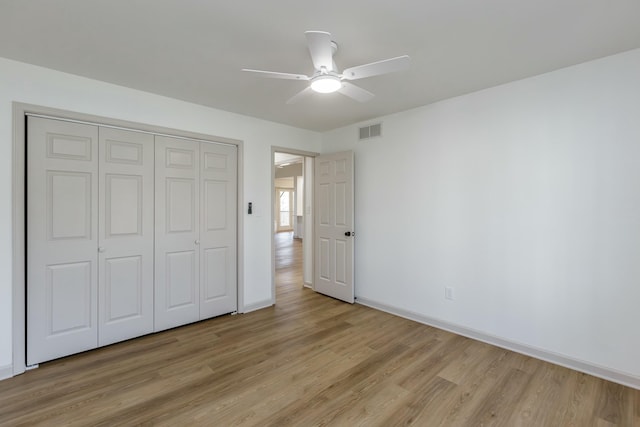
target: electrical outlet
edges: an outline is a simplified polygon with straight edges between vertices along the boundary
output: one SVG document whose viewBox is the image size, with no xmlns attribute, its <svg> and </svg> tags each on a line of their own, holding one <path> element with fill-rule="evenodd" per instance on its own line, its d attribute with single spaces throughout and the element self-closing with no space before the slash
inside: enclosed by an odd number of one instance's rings
<svg viewBox="0 0 640 427">
<path fill-rule="evenodd" d="M 454 300 L 454 289 L 451 287 L 445 287 L 445 298 L 449 300 Z"/>
</svg>

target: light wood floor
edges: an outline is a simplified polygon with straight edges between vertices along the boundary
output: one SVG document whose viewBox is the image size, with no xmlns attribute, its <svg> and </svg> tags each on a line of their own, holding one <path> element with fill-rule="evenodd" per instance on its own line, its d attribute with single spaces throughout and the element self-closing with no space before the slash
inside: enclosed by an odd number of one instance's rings
<svg viewBox="0 0 640 427">
<path fill-rule="evenodd" d="M 300 258 L 290 261 L 285 252 L 297 253 L 292 245 L 301 245 L 287 233 L 278 235 L 277 306 L 244 315 L 225 316 L 43 364 L 40 368 L 0 383 L 0 425 L 90 425 L 111 426 L 115 425 L 294 426 L 385 426 L 406 425 L 429 426 L 640 426 L 640 391 L 635 390 L 360 306 L 346 304 L 301 288 Z"/>
</svg>

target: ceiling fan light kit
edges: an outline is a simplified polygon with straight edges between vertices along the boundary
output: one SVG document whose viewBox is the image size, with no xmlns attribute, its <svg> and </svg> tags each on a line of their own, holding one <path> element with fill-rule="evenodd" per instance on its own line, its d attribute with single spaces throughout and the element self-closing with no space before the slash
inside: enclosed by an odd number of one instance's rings
<svg viewBox="0 0 640 427">
<path fill-rule="evenodd" d="M 406 55 L 345 69 L 342 74 L 336 72 L 333 57 L 337 50 L 337 44 L 331 40 L 331 33 L 319 31 L 307 31 L 305 33 L 311 58 L 315 69 L 314 73 L 310 76 L 299 74 L 286 73 L 249 69 L 241 70 L 265 77 L 283 79 L 310 81 L 310 85 L 288 100 L 286 104 L 293 104 L 315 92 L 324 94 L 338 92 L 360 102 L 366 102 L 373 98 L 374 94 L 343 80 L 355 80 L 408 69 L 411 59 Z"/>
<path fill-rule="evenodd" d="M 321 75 L 316 77 L 311 80 L 311 87 L 315 92 L 322 93 L 332 93 L 337 91 L 341 88 L 342 84 L 340 78 L 334 75 Z"/>
</svg>

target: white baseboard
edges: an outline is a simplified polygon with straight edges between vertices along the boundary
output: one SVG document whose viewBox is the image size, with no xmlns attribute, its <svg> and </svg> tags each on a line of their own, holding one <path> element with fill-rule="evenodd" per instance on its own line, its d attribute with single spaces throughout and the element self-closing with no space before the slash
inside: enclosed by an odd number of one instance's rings
<svg viewBox="0 0 640 427">
<path fill-rule="evenodd" d="M 636 389 L 640 390 L 640 377 L 566 356 L 524 344 L 507 340 L 476 330 L 451 323 L 399 308 L 364 298 L 356 297 L 356 303 L 418 322 L 457 334 L 542 360 L 604 379 Z"/>
<path fill-rule="evenodd" d="M 1 366 L 0 369 L 0 380 L 2 380 L 13 377 L 13 367 L 12 365 L 9 365 L 5 366 Z"/>
<path fill-rule="evenodd" d="M 269 307 L 274 305 L 274 302 L 270 299 L 266 300 L 260 301 L 259 302 L 251 304 L 245 306 L 241 313 L 245 314 L 254 311 Z"/>
</svg>

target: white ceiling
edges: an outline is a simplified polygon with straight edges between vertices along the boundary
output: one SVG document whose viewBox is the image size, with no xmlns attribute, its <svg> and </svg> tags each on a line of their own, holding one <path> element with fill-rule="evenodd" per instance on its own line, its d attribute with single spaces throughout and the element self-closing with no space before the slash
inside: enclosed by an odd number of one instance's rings
<svg viewBox="0 0 640 427">
<path fill-rule="evenodd" d="M 194 0 L 1 0 L 0 5 L 0 56 L 246 115 L 318 131 L 323 131 L 433 102 L 635 48 L 640 47 L 640 0 L 396 0 L 304 1 L 270 0 L 266 1 Z M 408 53 L 413 61 L 409 71 L 361 80 L 355 83 L 377 95 L 364 105 L 336 93 L 327 95 L 317 94 L 295 105 L 285 105 L 286 100 L 305 87 L 305 82 L 259 78 L 239 70 L 249 68 L 305 74 L 313 72 L 304 37 L 304 30 L 330 31 L 340 48 L 334 59 L 340 69 Z"/>
<path fill-rule="evenodd" d="M 274 152 L 274 164 L 277 165 L 281 165 L 285 163 L 290 164 L 295 163 L 299 163 L 302 161 L 303 157 L 298 155 L 278 152 Z"/>
</svg>

